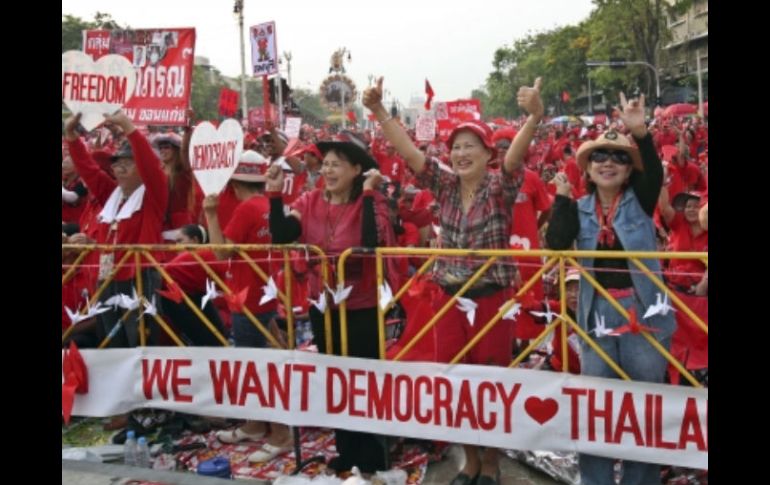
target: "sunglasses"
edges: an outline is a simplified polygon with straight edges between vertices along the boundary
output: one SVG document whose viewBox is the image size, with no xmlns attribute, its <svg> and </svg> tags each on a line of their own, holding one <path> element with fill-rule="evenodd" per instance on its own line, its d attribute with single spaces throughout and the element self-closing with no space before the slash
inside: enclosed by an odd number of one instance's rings
<svg viewBox="0 0 770 485">
<path fill-rule="evenodd" d="M 164 149 L 171 149 L 172 147 L 172 145 L 167 143 L 162 143 L 157 145 L 159 150 Z"/>
<path fill-rule="evenodd" d="M 627 152 L 618 150 L 610 151 L 599 149 L 592 151 L 589 157 L 589 161 L 597 163 L 602 163 L 610 159 L 616 163 L 624 165 L 632 165 L 632 160 L 630 156 Z"/>
</svg>

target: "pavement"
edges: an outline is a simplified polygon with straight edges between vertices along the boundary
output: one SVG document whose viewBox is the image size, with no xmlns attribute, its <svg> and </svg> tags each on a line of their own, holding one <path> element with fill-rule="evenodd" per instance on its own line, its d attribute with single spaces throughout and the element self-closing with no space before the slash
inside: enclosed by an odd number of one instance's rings
<svg viewBox="0 0 770 485">
<path fill-rule="evenodd" d="M 158 484 L 189 485 L 223 485 L 232 484 L 232 480 L 205 477 L 187 472 L 173 472 L 139 468 L 122 465 L 66 460 L 62 460 L 62 485 L 128 485 L 137 481 L 151 481 Z M 501 485 L 554 485 L 560 483 L 542 473 L 504 455 L 501 455 L 500 463 L 501 473 Z M 429 465 L 423 485 L 447 485 L 460 469 L 464 460 L 461 446 L 453 446 L 442 461 Z M 256 480 L 247 481 L 259 485 L 269 483 Z"/>
</svg>

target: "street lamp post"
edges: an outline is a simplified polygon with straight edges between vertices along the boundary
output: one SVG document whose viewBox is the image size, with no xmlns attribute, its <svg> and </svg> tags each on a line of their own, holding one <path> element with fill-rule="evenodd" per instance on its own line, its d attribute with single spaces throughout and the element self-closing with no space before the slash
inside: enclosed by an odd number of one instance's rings
<svg viewBox="0 0 770 485">
<path fill-rule="evenodd" d="M 291 69 L 292 53 L 289 51 L 285 51 L 284 50 L 283 55 L 287 62 L 287 82 L 289 87 L 291 87 Z"/>
<path fill-rule="evenodd" d="M 242 112 L 241 115 L 242 119 L 238 121 L 242 123 L 243 119 L 247 117 L 246 81 L 245 54 L 244 26 L 243 5 L 243 0 L 235 0 L 234 11 L 238 16 L 238 19 L 240 31 L 240 45 L 241 67 L 241 107 Z"/>
<path fill-rule="evenodd" d="M 651 69 L 655 77 L 656 89 L 656 106 L 660 98 L 660 88 L 658 71 L 654 66 L 644 61 L 634 61 L 614 60 L 612 61 L 588 61 L 585 63 L 587 67 L 609 66 L 612 67 L 624 67 L 628 65 L 643 65 Z M 589 78 L 589 100 L 590 98 L 590 76 Z"/>
</svg>

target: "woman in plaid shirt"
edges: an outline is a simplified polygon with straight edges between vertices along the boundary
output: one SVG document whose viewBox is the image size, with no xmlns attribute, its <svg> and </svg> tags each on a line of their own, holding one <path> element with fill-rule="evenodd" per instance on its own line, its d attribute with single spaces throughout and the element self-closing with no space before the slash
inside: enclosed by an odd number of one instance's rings
<svg viewBox="0 0 770 485">
<path fill-rule="evenodd" d="M 402 126 L 391 118 L 382 103 L 382 77 L 375 86 L 367 89 L 363 96 L 363 104 L 371 110 L 381 124 L 384 135 L 415 173 L 418 186 L 432 191 L 440 207 L 440 247 L 452 249 L 508 249 L 513 206 L 523 180 L 522 161 L 543 114 L 544 108 L 539 94 L 541 81 L 538 77 L 533 87 L 520 87 L 517 97 L 518 104 L 530 114 L 505 155 L 503 170 L 498 173 L 488 172 L 487 165 L 495 156 L 495 147 L 491 140 L 492 131 L 486 124 L 476 121 L 463 122 L 454 128 L 448 139 L 451 169 L 445 166 L 436 158 L 428 158 L 414 144 Z M 462 297 L 472 300 L 475 305 L 475 317 L 454 306 L 435 324 L 433 336 L 441 340 L 436 342 L 436 362 L 449 362 L 497 312 L 502 304 L 512 297 L 512 284 L 516 271 L 511 258 L 499 258 Z M 433 277 L 443 290 L 443 294 L 434 301 L 435 310 L 439 310 L 482 265 L 487 258 L 449 257 L 440 259 L 435 263 Z M 488 365 L 508 365 L 512 352 L 512 334 L 509 320 L 500 320 L 464 358 L 464 363 Z M 466 465 L 449 485 L 499 485 L 498 450 L 488 447 L 481 456 L 477 446 L 465 445 Z"/>
</svg>

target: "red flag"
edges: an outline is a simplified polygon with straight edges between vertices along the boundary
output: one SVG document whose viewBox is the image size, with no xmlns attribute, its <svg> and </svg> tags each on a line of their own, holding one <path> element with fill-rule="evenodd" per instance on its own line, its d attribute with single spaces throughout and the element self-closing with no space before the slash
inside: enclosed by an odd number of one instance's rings
<svg viewBox="0 0 770 485">
<path fill-rule="evenodd" d="M 357 123 L 357 119 L 354 111 L 351 110 L 347 112 L 347 116 L 348 120 L 352 123 Z"/>
<path fill-rule="evenodd" d="M 227 88 L 221 88 L 220 92 L 219 107 L 219 114 L 226 117 L 235 115 L 237 110 L 238 98 L 238 92 Z"/>
<path fill-rule="evenodd" d="M 567 103 L 570 101 L 570 97 L 569 93 L 565 90 L 564 90 L 561 95 L 561 98 L 563 103 Z"/>
<path fill-rule="evenodd" d="M 428 80 L 426 78 L 425 83 L 425 91 L 427 96 L 427 100 L 425 104 L 425 108 L 426 110 L 430 110 L 431 103 L 434 96 L 434 92 Z"/>
</svg>

